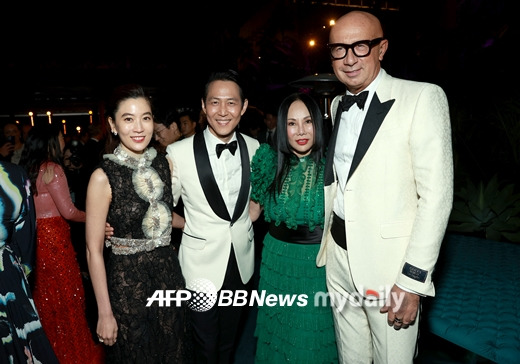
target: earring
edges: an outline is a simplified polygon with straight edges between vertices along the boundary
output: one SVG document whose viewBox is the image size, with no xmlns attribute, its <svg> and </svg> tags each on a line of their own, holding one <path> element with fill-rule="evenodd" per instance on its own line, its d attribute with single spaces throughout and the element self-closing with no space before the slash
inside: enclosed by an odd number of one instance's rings
<svg viewBox="0 0 520 364">
<path fill-rule="evenodd" d="M 114 130 L 113 132 L 114 136 L 117 136 L 118 132 L 117 134 L 117 131 Z"/>
</svg>

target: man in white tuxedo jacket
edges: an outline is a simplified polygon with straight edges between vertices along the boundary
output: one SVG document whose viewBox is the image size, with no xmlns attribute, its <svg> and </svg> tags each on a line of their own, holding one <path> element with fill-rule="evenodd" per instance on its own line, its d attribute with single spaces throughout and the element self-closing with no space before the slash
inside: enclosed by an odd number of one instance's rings
<svg viewBox="0 0 520 364">
<path fill-rule="evenodd" d="M 432 277 L 452 206 L 453 192 L 453 168 L 450 121 L 447 99 L 441 88 L 433 84 L 409 81 L 391 77 L 380 66 L 388 45 L 378 18 L 366 12 L 351 11 L 339 19 L 331 30 L 328 45 L 335 75 L 347 88 L 346 94 L 335 97 L 331 105 L 334 127 L 328 150 L 325 178 L 325 223 L 322 244 L 317 257 L 318 266 L 326 265 L 327 283 L 333 307 L 338 349 L 341 363 L 412 363 L 416 349 L 421 297 L 435 295 Z"/>
<path fill-rule="evenodd" d="M 248 105 L 238 80 L 238 75 L 233 71 L 213 73 L 205 86 L 205 94 L 202 100 L 202 109 L 207 114 L 208 125 L 205 130 L 168 146 L 167 153 L 173 165 L 172 184 L 175 202 L 181 197 L 184 204 L 185 224 L 179 252 L 179 260 L 188 289 L 195 290 L 194 283 L 203 280 L 211 281 L 220 295 L 221 290 L 244 290 L 254 271 L 254 235 L 252 223 L 249 216 L 250 184 L 250 161 L 259 145 L 257 140 L 234 131 Z M 217 303 L 207 311 L 191 310 L 194 331 L 196 363 L 232 363 L 235 339 L 243 307 L 219 307 Z"/>
</svg>

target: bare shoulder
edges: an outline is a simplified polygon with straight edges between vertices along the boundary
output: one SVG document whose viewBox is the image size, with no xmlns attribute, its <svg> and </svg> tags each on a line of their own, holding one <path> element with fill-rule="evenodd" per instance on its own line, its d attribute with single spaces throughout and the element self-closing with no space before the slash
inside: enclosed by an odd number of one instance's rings
<svg viewBox="0 0 520 364">
<path fill-rule="evenodd" d="M 89 182 L 87 192 L 87 207 L 90 200 L 91 201 L 96 201 L 97 204 L 103 201 L 106 196 L 108 202 L 111 198 L 111 189 L 108 177 L 105 172 L 101 168 L 97 168 L 92 172 Z"/>
<path fill-rule="evenodd" d="M 89 184 L 103 185 L 106 184 L 108 185 L 109 182 L 108 177 L 102 168 L 96 168 L 91 175 Z"/>
</svg>

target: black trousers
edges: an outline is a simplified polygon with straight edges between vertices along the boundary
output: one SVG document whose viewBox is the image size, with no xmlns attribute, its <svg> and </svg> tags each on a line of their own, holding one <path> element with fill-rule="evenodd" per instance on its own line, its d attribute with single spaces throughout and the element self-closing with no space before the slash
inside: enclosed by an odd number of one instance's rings
<svg viewBox="0 0 520 364">
<path fill-rule="evenodd" d="M 233 305 L 218 307 L 218 298 L 216 303 L 210 310 L 202 312 L 191 311 L 191 317 L 194 336 L 195 363 L 200 364 L 231 364 L 234 360 L 234 353 L 236 348 L 237 334 L 245 307 L 241 306 L 234 307 Z M 232 247 L 222 288 L 218 292 L 219 298 L 222 290 L 229 290 L 233 291 L 246 289 L 246 285 L 241 280 L 233 247 Z"/>
</svg>

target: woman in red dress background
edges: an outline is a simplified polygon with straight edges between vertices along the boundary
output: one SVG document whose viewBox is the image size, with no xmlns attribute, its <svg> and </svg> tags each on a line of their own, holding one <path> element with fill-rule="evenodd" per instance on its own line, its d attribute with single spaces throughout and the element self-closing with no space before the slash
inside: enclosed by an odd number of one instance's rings
<svg viewBox="0 0 520 364">
<path fill-rule="evenodd" d="M 85 222 L 85 212 L 77 209 L 71 199 L 67 180 L 62 165 L 62 153 L 66 142 L 60 129 L 49 124 L 34 126 L 29 133 L 22 155 L 20 163 L 27 171 L 33 191 L 37 221 L 37 247 L 33 293 L 35 304 L 41 317 L 41 323 L 61 364 L 74 363 L 104 363 L 104 349 L 94 341 L 86 319 L 86 306 L 84 289 L 79 266 L 71 239 L 70 229 L 68 221 Z"/>
</svg>

